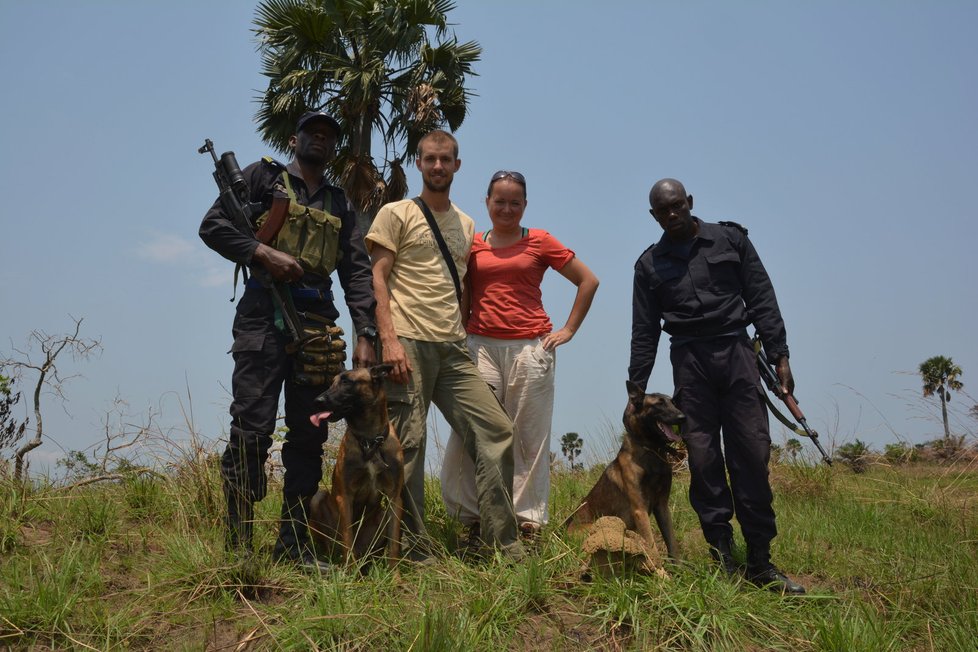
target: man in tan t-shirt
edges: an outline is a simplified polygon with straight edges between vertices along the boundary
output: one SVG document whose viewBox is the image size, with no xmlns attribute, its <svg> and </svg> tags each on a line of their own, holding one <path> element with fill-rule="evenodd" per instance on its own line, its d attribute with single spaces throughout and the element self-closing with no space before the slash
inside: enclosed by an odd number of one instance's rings
<svg viewBox="0 0 978 652">
<path fill-rule="evenodd" d="M 456 290 L 446 262 L 421 209 L 410 199 L 383 205 L 365 239 L 373 262 L 373 283 L 377 299 L 376 318 L 384 363 L 395 365 L 386 387 L 390 416 L 405 453 L 404 522 L 409 559 L 422 560 L 428 556 L 424 523 L 424 466 L 427 412 L 433 401 L 451 427 L 462 436 L 466 450 L 475 462 L 482 536 L 506 556 L 520 560 L 525 554 L 520 542 L 512 499 L 513 467 L 512 424 L 468 354 Z M 449 193 L 454 174 L 460 168 L 457 140 L 445 131 L 436 130 L 423 137 L 418 146 L 417 165 L 424 183 L 420 197 L 430 209 L 454 261 L 460 279 L 464 278 L 468 257 L 474 234 L 474 221 L 450 202 Z"/>
</svg>

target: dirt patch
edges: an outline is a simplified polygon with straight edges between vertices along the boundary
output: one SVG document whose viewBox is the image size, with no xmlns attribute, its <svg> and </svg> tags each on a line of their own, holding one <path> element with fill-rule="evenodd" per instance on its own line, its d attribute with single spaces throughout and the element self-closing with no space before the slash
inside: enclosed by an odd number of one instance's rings
<svg viewBox="0 0 978 652">
<path fill-rule="evenodd" d="M 54 538 L 55 526 L 53 522 L 49 521 L 42 521 L 38 523 L 29 523 L 21 526 L 20 531 L 21 541 L 25 547 L 44 546 L 50 544 Z"/>
<path fill-rule="evenodd" d="M 619 651 L 628 647 L 632 636 L 626 627 L 616 627 L 611 630 L 577 610 L 580 606 L 568 600 L 564 599 L 559 602 L 544 609 L 540 613 L 525 619 L 517 629 L 522 644 L 514 649 L 523 652 L 540 652 L 557 650 L 566 651 Z"/>
</svg>

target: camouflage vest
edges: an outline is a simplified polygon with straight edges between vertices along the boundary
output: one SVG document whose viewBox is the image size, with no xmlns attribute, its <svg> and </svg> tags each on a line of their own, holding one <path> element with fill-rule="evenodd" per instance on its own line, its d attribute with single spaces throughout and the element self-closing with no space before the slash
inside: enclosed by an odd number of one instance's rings
<svg viewBox="0 0 978 652">
<path fill-rule="evenodd" d="M 282 171 L 282 177 L 289 200 L 288 214 L 279 232 L 270 244 L 273 248 L 291 255 L 298 260 L 304 270 L 327 278 L 335 269 L 342 254 L 339 249 L 339 236 L 342 224 L 340 219 L 329 212 L 332 202 L 331 194 L 327 194 L 325 211 L 300 204 L 297 200 L 291 185 L 288 171 Z M 258 218 L 256 226 L 261 227 L 268 215 L 268 211 Z"/>
</svg>

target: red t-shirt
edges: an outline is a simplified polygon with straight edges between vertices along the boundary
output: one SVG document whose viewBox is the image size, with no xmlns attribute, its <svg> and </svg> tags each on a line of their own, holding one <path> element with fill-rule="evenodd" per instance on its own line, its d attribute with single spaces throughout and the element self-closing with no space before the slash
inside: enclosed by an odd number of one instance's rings
<svg viewBox="0 0 978 652">
<path fill-rule="evenodd" d="M 545 230 L 528 228 L 528 235 L 509 247 L 493 249 L 484 240 L 484 233 L 476 233 L 471 250 L 468 268 L 471 292 L 471 312 L 467 326 L 468 333 L 501 339 L 529 339 L 552 332 L 552 324 L 543 307 L 540 285 L 547 268 L 559 270 L 576 255 Z"/>
</svg>

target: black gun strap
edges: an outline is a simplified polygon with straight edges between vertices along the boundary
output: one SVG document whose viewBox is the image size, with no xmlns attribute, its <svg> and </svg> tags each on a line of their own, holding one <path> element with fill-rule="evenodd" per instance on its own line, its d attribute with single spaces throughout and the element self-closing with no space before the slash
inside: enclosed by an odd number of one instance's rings
<svg viewBox="0 0 978 652">
<path fill-rule="evenodd" d="M 770 413 L 787 428 L 794 433 L 810 439 L 810 435 L 781 412 L 778 409 L 765 391 L 758 385 L 758 392 L 763 399 Z"/>
<path fill-rule="evenodd" d="M 445 241 L 430 209 L 420 196 L 412 199 L 422 211 L 434 236 L 448 268 L 455 286 L 457 301 L 461 303 L 462 292 L 458 272 L 456 266 Z"/>
<path fill-rule="evenodd" d="M 771 414 L 786 427 L 793 432 L 798 435 L 811 438 L 809 434 L 798 425 L 786 417 L 776 406 L 762 386 L 758 385 L 758 392 L 763 398 Z M 759 334 L 755 334 L 751 341 L 755 352 L 757 364 L 766 366 L 771 369 L 766 356 L 763 350 L 762 343 Z M 772 373 L 777 373 L 772 370 Z"/>
</svg>

